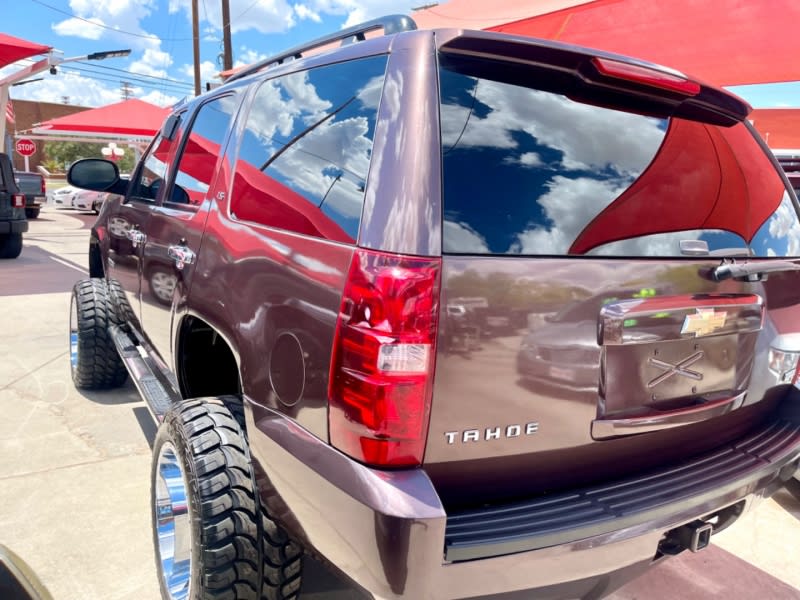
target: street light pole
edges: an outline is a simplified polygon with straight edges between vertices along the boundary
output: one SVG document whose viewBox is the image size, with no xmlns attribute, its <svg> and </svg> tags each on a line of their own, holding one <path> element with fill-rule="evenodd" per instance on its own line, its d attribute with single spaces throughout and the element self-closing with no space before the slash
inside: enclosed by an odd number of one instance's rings
<svg viewBox="0 0 800 600">
<path fill-rule="evenodd" d="M 131 49 L 125 49 L 92 53 L 87 55 L 67 58 L 63 58 L 59 52 L 51 50 L 46 57 L 0 80 L 0 140 L 5 151 L 6 123 L 5 112 L 9 97 L 8 93 L 9 87 L 31 76 L 47 70 L 52 74 L 56 74 L 56 67 L 61 64 L 71 62 L 86 60 L 102 60 L 108 58 L 129 56 Z"/>
</svg>

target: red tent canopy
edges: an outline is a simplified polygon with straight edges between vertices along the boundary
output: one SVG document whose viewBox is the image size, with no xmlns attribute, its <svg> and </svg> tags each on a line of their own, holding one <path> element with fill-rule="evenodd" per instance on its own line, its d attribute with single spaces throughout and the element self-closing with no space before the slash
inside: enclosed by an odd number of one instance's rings
<svg viewBox="0 0 800 600">
<path fill-rule="evenodd" d="M 668 2 L 655 2 L 651 0 L 596 0 L 590 3 L 493 27 L 492 30 L 562 41 L 632 56 L 673 67 L 717 85 L 725 86 L 799 80 L 800 76 L 798 65 L 798 37 L 797 26 L 800 21 L 800 4 L 795 0 L 772 0 L 768 2 L 755 2 L 743 0 L 672 0 Z"/>
<path fill-rule="evenodd" d="M 766 142 L 769 147 L 775 150 L 800 150 L 800 108 L 777 108 L 775 109 L 756 109 L 748 116 L 754 126 Z"/>
<path fill-rule="evenodd" d="M 28 57 L 49 52 L 50 46 L 38 44 L 24 40 L 5 34 L 0 33 L 0 68 L 4 67 L 17 61 Z"/>
<path fill-rule="evenodd" d="M 130 99 L 122 102 L 53 119 L 39 124 L 33 129 L 33 133 L 91 133 L 112 135 L 118 137 L 152 137 L 160 128 L 163 121 L 169 113 L 169 109 L 160 107 L 138 99 Z"/>
<path fill-rule="evenodd" d="M 797 29 L 800 22 L 800 2 L 789 0 L 754 1 L 750 0 L 596 0 L 588 2 L 577 0 L 543 0 L 535 2 L 519 0 L 450 0 L 434 7 L 416 12 L 412 15 L 421 28 L 452 27 L 471 29 L 486 29 L 567 42 L 640 58 L 675 68 L 713 84 L 726 86 L 799 80 Z"/>
</svg>

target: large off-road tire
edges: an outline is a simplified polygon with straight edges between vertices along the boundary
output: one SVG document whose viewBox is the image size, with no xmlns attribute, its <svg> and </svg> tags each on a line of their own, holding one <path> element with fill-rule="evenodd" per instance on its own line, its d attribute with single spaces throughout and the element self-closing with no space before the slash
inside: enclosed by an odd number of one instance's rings
<svg viewBox="0 0 800 600">
<path fill-rule="evenodd" d="M 84 389 L 107 389 L 117 387 L 123 384 L 127 377 L 127 371 L 110 336 L 109 327 L 113 325 L 119 325 L 120 321 L 115 312 L 105 280 L 93 278 L 77 282 L 73 288 L 70 309 L 70 365 L 72 378 L 76 387 Z"/>
<path fill-rule="evenodd" d="M 22 233 L 12 233 L 10 234 L 0 234 L 0 259 L 10 259 L 17 258 L 20 254 L 22 250 Z"/>
<path fill-rule="evenodd" d="M 29 219 L 35 219 L 39 217 L 40 213 L 40 209 L 39 208 L 31 209 L 27 209 L 26 207 L 25 211 L 26 217 Z"/>
<path fill-rule="evenodd" d="M 236 407 L 240 402 L 239 398 L 224 397 L 188 400 L 175 405 L 165 416 L 154 442 L 151 493 L 156 564 L 162 597 L 171 600 L 285 600 L 297 598 L 300 588 L 302 550 L 267 513 L 260 503 L 247 442 Z"/>
</svg>

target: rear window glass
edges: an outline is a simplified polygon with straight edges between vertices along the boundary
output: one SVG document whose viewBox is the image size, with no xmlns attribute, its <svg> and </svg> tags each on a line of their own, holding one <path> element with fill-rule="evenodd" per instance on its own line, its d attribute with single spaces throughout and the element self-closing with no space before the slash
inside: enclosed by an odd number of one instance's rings
<svg viewBox="0 0 800 600">
<path fill-rule="evenodd" d="M 562 94 L 486 78 L 473 75 L 476 60 L 441 56 L 440 63 L 444 213 L 443 252 L 469 254 L 636 256 L 681 256 L 681 241 L 704 241 L 713 255 L 800 256 L 800 225 L 794 203 L 774 166 L 743 123 L 729 129 L 684 119 L 655 117 L 583 103 Z"/>
</svg>

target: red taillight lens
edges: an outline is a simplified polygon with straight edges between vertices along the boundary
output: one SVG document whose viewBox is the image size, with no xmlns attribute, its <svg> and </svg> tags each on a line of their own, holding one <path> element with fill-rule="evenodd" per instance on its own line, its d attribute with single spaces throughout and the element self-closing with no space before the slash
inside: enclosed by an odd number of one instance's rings
<svg viewBox="0 0 800 600">
<path fill-rule="evenodd" d="M 688 96 L 698 95 L 701 89 L 699 84 L 686 78 L 643 66 L 635 65 L 611 59 L 593 57 L 592 63 L 600 74 L 605 76 L 637 83 L 679 93 Z"/>
<path fill-rule="evenodd" d="M 22 194 L 13 194 L 12 197 L 12 204 L 14 208 L 25 208 L 25 196 Z"/>
<path fill-rule="evenodd" d="M 41 194 L 46 194 L 46 182 L 43 176 L 41 179 Z"/>
<path fill-rule="evenodd" d="M 378 466 L 416 466 L 421 464 L 426 442 L 431 400 L 437 324 L 441 260 L 436 258 L 416 258 L 359 249 L 354 254 L 343 296 L 334 344 L 329 387 L 329 419 L 331 443 L 342 451 L 367 464 Z"/>
</svg>

